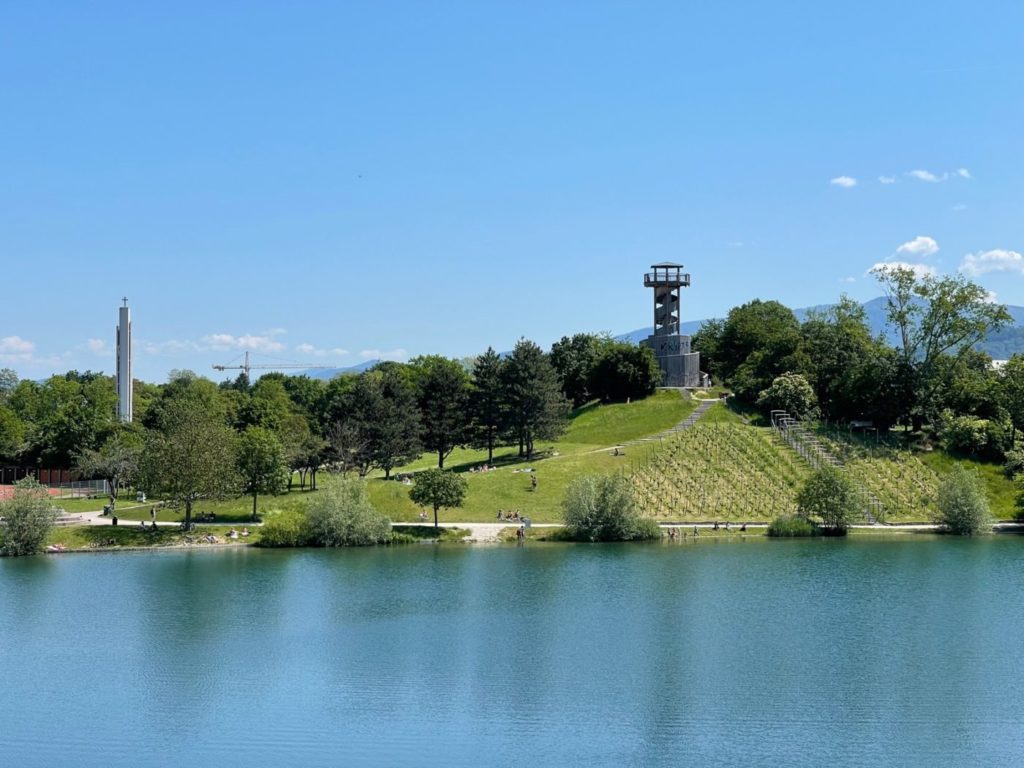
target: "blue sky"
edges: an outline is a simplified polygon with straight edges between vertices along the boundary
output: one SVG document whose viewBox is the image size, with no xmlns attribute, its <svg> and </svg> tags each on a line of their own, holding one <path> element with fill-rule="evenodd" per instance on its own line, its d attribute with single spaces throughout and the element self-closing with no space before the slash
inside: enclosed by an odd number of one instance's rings
<svg viewBox="0 0 1024 768">
<path fill-rule="evenodd" d="M 803 306 L 834 301 L 843 291 L 863 301 L 880 293 L 867 271 L 878 262 L 901 261 L 944 272 L 963 270 L 1007 303 L 1024 304 L 1024 141 L 1019 38 L 1024 12 L 1018 3 L 611 3 L 281 3 L 7 3 L 0 7 L 2 102 L 0 117 L 0 363 L 34 378 L 71 368 L 113 371 L 113 332 L 121 295 L 129 296 L 135 323 L 137 376 L 158 382 L 182 366 L 204 373 L 250 348 L 282 360 L 350 365 L 369 357 L 439 353 L 455 356 L 511 347 L 521 335 L 545 344 L 574 331 L 627 331 L 650 323 L 650 302 L 641 275 L 653 261 L 682 261 L 694 276 L 682 310 L 686 318 L 710 317 L 757 297 Z"/>
</svg>

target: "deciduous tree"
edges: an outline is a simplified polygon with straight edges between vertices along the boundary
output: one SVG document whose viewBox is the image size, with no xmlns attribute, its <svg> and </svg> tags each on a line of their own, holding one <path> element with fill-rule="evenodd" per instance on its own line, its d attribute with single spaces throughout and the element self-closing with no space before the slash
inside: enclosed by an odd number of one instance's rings
<svg viewBox="0 0 1024 768">
<path fill-rule="evenodd" d="M 416 473 L 413 486 L 410 490 L 410 499 L 419 506 L 428 506 L 433 509 L 434 517 L 434 527 L 438 528 L 438 512 L 440 508 L 452 508 L 461 507 L 466 494 L 468 485 L 463 477 L 452 472 L 439 469 L 432 469 Z"/>
<path fill-rule="evenodd" d="M 235 435 L 218 414 L 209 412 L 202 397 L 185 395 L 165 401 L 161 410 L 160 428 L 147 431 L 142 463 L 142 477 L 145 490 L 151 495 L 164 499 L 169 505 L 184 509 L 186 526 L 191 524 L 193 507 L 199 500 L 217 500 L 227 498 L 238 490 L 239 485 L 235 467 Z"/>
<path fill-rule="evenodd" d="M 240 487 L 242 492 L 252 496 L 252 520 L 257 520 L 257 495 L 277 495 L 283 492 L 287 487 L 289 473 L 282 445 L 272 431 L 262 427 L 250 427 L 239 437 L 236 454 L 236 467 L 241 483 Z"/>
</svg>

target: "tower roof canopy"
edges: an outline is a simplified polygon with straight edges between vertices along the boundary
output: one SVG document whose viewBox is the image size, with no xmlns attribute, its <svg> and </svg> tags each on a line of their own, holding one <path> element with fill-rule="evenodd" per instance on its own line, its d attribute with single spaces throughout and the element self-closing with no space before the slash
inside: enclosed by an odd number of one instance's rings
<svg viewBox="0 0 1024 768">
<path fill-rule="evenodd" d="M 652 263 L 651 268 L 666 268 L 664 267 L 673 268 L 682 268 L 684 265 L 678 263 L 668 262 L 663 262 L 659 263 L 653 264 Z"/>
</svg>

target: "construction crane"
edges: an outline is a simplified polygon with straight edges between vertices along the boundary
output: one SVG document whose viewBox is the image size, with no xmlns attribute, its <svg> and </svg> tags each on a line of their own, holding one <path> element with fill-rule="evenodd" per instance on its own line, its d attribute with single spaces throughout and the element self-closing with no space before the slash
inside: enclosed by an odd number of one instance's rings
<svg viewBox="0 0 1024 768">
<path fill-rule="evenodd" d="M 282 369 L 330 369 L 336 367 L 328 365 L 319 365 L 291 363 L 265 364 L 252 364 L 250 358 L 250 353 L 247 349 L 244 356 L 244 362 L 239 365 L 213 364 L 213 370 L 223 371 L 230 370 L 242 370 L 249 379 L 251 369 L 269 369 L 273 370 Z"/>
</svg>

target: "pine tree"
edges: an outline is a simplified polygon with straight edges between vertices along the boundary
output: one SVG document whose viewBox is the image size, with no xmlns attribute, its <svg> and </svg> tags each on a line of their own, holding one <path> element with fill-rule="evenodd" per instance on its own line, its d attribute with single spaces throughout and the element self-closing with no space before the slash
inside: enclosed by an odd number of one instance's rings
<svg viewBox="0 0 1024 768">
<path fill-rule="evenodd" d="M 502 374 L 503 399 L 507 406 L 508 421 L 507 426 L 510 437 L 519 443 L 519 456 L 532 458 L 536 440 L 554 440 L 566 429 L 569 404 L 561 390 L 557 375 L 549 359 L 534 342 L 523 339 L 519 341 L 503 367 Z"/>
<path fill-rule="evenodd" d="M 470 437 L 472 446 L 479 449 L 488 449 L 488 464 L 493 462 L 494 447 L 499 444 L 504 415 L 502 380 L 503 361 L 491 347 L 475 361 L 472 376 L 472 386 L 469 404 L 471 427 Z"/>
</svg>

